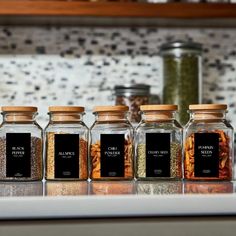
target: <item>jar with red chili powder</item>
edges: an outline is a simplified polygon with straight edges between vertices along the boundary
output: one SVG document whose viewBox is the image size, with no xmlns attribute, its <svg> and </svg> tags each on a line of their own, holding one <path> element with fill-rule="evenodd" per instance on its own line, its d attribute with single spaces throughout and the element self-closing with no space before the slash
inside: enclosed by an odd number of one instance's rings
<svg viewBox="0 0 236 236">
<path fill-rule="evenodd" d="M 223 104 L 198 104 L 198 105 L 189 105 L 190 119 L 185 128 L 184 137 L 184 178 L 188 180 L 232 180 L 233 173 L 233 161 L 234 157 L 233 150 L 234 135 L 233 128 L 226 119 L 227 105 Z"/>
</svg>

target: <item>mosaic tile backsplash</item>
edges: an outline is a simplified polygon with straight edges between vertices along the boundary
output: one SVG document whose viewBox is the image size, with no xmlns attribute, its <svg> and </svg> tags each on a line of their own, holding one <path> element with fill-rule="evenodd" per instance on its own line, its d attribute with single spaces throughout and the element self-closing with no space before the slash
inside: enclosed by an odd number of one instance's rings
<svg viewBox="0 0 236 236">
<path fill-rule="evenodd" d="M 175 40 L 192 40 L 204 44 L 203 63 L 203 102 L 227 103 L 230 107 L 229 117 L 233 122 L 234 128 L 236 125 L 236 29 L 224 29 L 150 28 L 104 28 L 54 27 L 50 28 L 44 27 L 2 27 L 0 29 L 0 105 L 37 105 L 40 113 L 39 120 L 43 127 L 47 122 L 47 106 L 52 105 L 84 105 L 87 109 L 88 114 L 85 119 L 89 126 L 92 121 L 91 109 L 95 105 L 106 105 L 114 103 L 113 90 L 114 85 L 132 82 L 148 84 L 152 86 L 152 94 L 162 95 L 162 61 L 158 54 L 160 45 L 166 41 Z"/>
</svg>

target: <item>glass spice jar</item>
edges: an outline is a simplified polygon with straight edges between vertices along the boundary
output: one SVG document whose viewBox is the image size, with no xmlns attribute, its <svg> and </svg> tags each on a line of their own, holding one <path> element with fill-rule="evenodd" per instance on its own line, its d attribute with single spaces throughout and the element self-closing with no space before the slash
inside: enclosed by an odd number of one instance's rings
<svg viewBox="0 0 236 236">
<path fill-rule="evenodd" d="M 127 118 L 128 108 L 127 106 L 99 106 L 94 108 L 94 112 L 96 119 L 94 123 L 91 128 L 91 141 L 90 154 L 91 176 L 90 174 L 92 180 L 126 180 L 133 179 L 133 129 L 130 123 Z"/>
<path fill-rule="evenodd" d="M 227 105 L 223 104 L 203 104 L 199 105 L 189 105 L 190 115 L 190 119 L 185 128 L 184 135 L 184 178 L 187 180 L 232 180 L 233 164 L 233 147 L 234 137 L 233 128 L 226 119 Z"/>
<path fill-rule="evenodd" d="M 121 85 L 115 86 L 115 88 L 116 102 L 115 100 L 116 105 L 125 105 L 129 107 L 131 113 L 130 115 L 130 119 L 131 123 L 139 123 L 141 118 L 140 113 L 139 114 L 140 108 L 139 110 L 140 105 L 144 105 L 149 104 L 150 92 L 150 87 L 149 85 L 141 84 L 128 84 L 124 85 Z"/>
<path fill-rule="evenodd" d="M 37 107 L 19 106 L 3 106 L 2 109 L 3 121 L 0 127 L 0 180 L 2 181 L 6 180 L 19 181 L 31 181 L 42 180 L 43 176 L 42 138 L 42 129 L 38 124 L 35 119 L 37 114 Z"/>
<path fill-rule="evenodd" d="M 202 98 L 201 83 L 202 78 L 201 61 L 202 45 L 194 42 L 175 41 L 163 44 L 160 50 L 163 60 L 163 81 L 164 85 L 163 92 L 163 104 L 177 104 L 179 108 L 178 119 L 181 125 L 185 125 L 188 121 L 188 116 L 187 112 L 189 104 L 194 104 L 201 103 Z"/>
<path fill-rule="evenodd" d="M 47 180 L 87 180 L 88 176 L 88 163 L 87 159 L 88 147 L 88 137 L 89 131 L 83 120 L 84 111 L 84 107 L 74 106 L 53 106 L 49 108 L 50 121 L 45 130 L 46 148 L 45 154 L 46 158 L 46 176 L 45 176 Z"/>
<path fill-rule="evenodd" d="M 182 179 L 182 126 L 176 121 L 175 117 L 178 106 L 176 105 L 144 105 L 140 107 L 142 114 L 142 119 L 135 132 L 136 168 L 136 179 L 141 180 L 173 179 Z"/>
</svg>

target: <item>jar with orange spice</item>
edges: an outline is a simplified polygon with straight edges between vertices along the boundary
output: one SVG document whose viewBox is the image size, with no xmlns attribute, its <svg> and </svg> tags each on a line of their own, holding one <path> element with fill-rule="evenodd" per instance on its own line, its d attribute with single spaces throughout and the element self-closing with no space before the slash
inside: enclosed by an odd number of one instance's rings
<svg viewBox="0 0 236 236">
<path fill-rule="evenodd" d="M 90 176 L 92 180 L 126 180 L 133 179 L 133 129 L 130 123 L 127 118 L 127 114 L 129 109 L 127 106 L 99 106 L 94 108 L 94 112 L 96 119 L 91 129 L 91 139 L 90 156 L 91 174 Z"/>
<path fill-rule="evenodd" d="M 233 128 L 226 119 L 227 105 L 223 104 L 198 104 L 198 105 L 189 105 L 190 115 L 190 119 L 185 128 L 184 139 L 184 177 L 188 180 L 231 180 L 233 175 L 233 161 L 234 157 L 233 152 Z"/>
<path fill-rule="evenodd" d="M 45 176 L 47 180 L 87 180 L 88 176 L 88 163 L 87 159 L 88 147 L 88 137 L 89 131 L 83 120 L 84 111 L 84 107 L 72 106 L 53 106 L 49 108 L 50 120 L 48 125 L 45 130 L 46 148 L 45 147 L 46 171 L 46 176 Z"/>
</svg>

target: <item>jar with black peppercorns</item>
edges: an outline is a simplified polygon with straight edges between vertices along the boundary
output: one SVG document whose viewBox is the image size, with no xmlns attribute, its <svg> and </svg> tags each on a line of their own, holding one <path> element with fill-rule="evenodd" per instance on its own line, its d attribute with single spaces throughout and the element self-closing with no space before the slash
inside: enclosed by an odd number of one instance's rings
<svg viewBox="0 0 236 236">
<path fill-rule="evenodd" d="M 149 104 L 150 96 L 150 86 L 145 84 L 127 84 L 125 85 L 121 85 L 115 86 L 115 90 L 116 102 L 115 100 L 116 105 L 124 105 L 129 106 L 130 110 L 130 119 L 131 123 L 135 124 L 139 123 L 141 119 L 141 115 L 139 113 L 139 106 Z"/>
<path fill-rule="evenodd" d="M 43 145 L 42 141 L 43 137 L 43 133 L 42 129 L 38 124 L 35 119 L 37 112 L 37 107 L 21 106 L 5 106 L 1 108 L 3 117 L 3 121 L 0 127 L 0 180 L 23 181 L 27 181 L 42 180 L 43 174 L 43 162 L 42 151 Z"/>
</svg>

